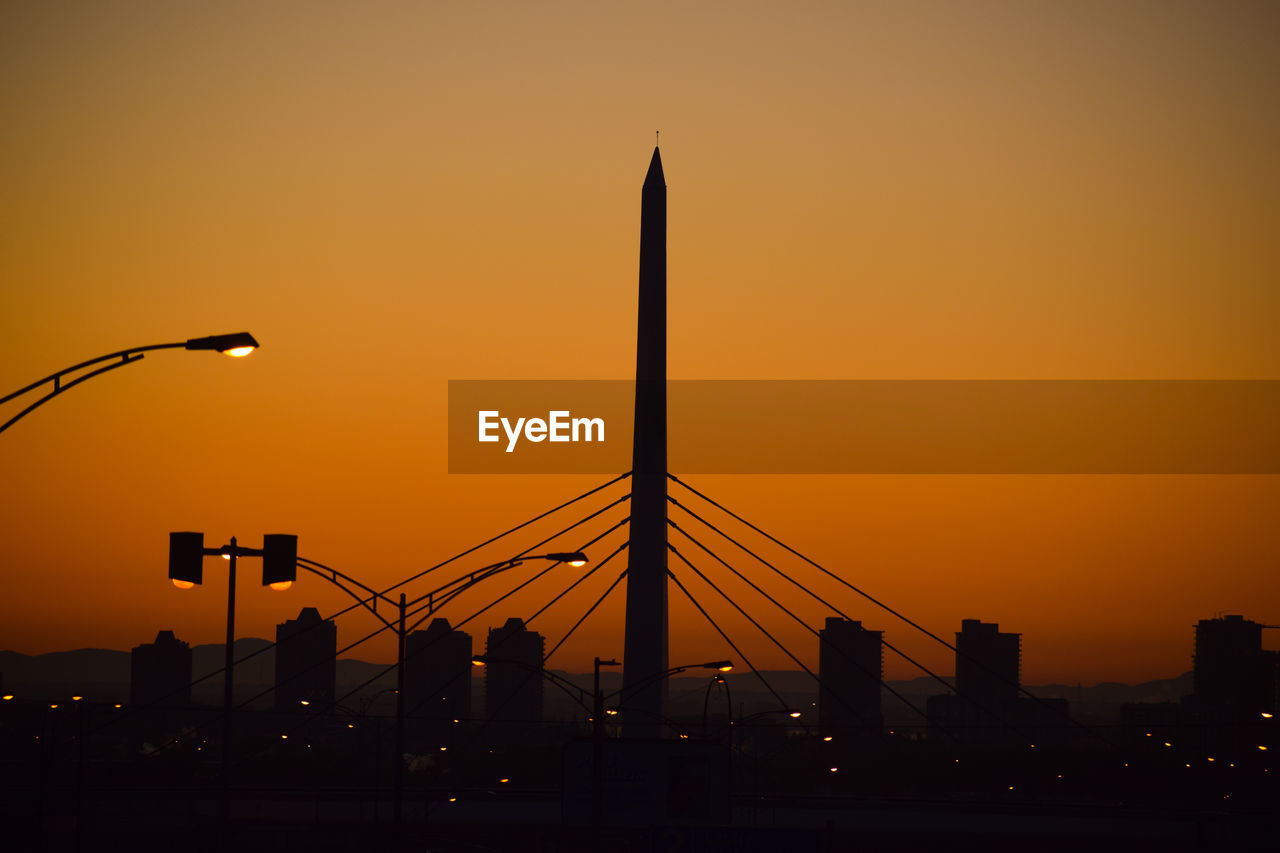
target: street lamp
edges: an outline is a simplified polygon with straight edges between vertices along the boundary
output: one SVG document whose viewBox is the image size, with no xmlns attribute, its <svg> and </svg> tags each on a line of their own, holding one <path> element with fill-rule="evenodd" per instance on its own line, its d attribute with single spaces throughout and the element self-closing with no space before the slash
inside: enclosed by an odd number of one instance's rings
<svg viewBox="0 0 1280 853">
<path fill-rule="evenodd" d="M 255 549 L 238 546 L 236 537 L 232 537 L 229 544 L 216 548 L 204 548 L 202 532 L 170 532 L 169 578 L 179 589 L 189 589 L 202 582 L 204 556 L 221 556 L 228 560 L 228 595 L 224 669 L 222 780 L 223 786 L 221 812 L 224 822 L 229 820 L 230 785 L 232 738 L 234 616 L 237 558 L 243 556 L 261 557 L 263 561 L 262 584 L 273 589 L 286 589 L 296 576 L 297 554 L 297 536 L 287 534 L 265 534 L 262 549 Z M 190 348 L 217 348 L 212 343 L 207 347 L 201 345 Z M 212 339 L 197 339 L 198 343 Z"/>
<path fill-rule="evenodd" d="M 249 332 L 241 332 L 190 339 L 186 341 L 136 347 L 104 355 L 63 369 L 0 398 L 1 405 L 47 384 L 52 385 L 50 390 L 0 426 L 1 433 L 20 419 L 50 399 L 95 376 L 142 359 L 146 351 L 181 348 L 189 350 L 206 350 L 219 352 L 232 357 L 244 357 L 260 346 Z M 79 375 L 67 381 L 66 376 L 104 362 L 112 362 Z"/>
<path fill-rule="evenodd" d="M 619 697 L 617 710 L 625 715 L 628 710 L 622 703 L 624 694 L 631 693 L 678 674 L 690 669 L 704 669 L 715 670 L 720 673 L 731 672 L 735 665 L 730 660 L 718 660 L 696 664 L 689 664 L 670 668 L 647 678 L 631 686 L 623 688 L 610 694 L 606 698 Z"/>
<path fill-rule="evenodd" d="M 299 567 L 335 585 L 354 598 L 397 636 L 397 684 L 396 691 L 395 770 L 393 800 L 393 811 L 397 844 L 401 836 L 403 816 L 403 751 L 405 708 L 405 671 L 406 641 L 408 633 L 433 615 L 440 608 L 469 588 L 496 575 L 515 568 L 528 560 L 545 560 L 577 567 L 585 566 L 590 560 L 580 551 L 520 556 L 486 566 L 459 577 L 411 600 L 402 592 L 395 601 L 386 594 L 401 583 L 380 592 L 337 570 L 313 560 L 297 558 L 295 549 L 294 560 L 295 568 Z M 396 608 L 397 617 L 393 622 L 378 612 L 376 605 L 380 602 Z M 411 625 L 407 624 L 408 608 L 423 603 L 412 615 L 423 615 Z M 483 665 L 483 660 L 472 659 L 474 665 Z M 351 588 L 358 588 L 364 595 Z"/>
</svg>

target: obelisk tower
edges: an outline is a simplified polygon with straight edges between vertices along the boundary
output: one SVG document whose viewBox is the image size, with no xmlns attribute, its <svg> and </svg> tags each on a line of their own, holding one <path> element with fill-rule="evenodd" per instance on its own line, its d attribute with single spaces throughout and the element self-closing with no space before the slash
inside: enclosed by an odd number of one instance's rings
<svg viewBox="0 0 1280 853">
<path fill-rule="evenodd" d="M 655 148 L 642 189 L 637 356 L 630 537 L 628 564 L 622 705 L 624 735 L 628 737 L 657 737 L 661 735 L 666 681 L 659 676 L 667 667 L 667 539 L 666 260 L 666 187 L 659 150 Z"/>
</svg>

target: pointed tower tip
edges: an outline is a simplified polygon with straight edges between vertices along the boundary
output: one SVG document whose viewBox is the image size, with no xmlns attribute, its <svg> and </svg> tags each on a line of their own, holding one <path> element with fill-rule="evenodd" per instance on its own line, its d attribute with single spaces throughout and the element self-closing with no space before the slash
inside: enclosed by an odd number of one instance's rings
<svg viewBox="0 0 1280 853">
<path fill-rule="evenodd" d="M 665 186 L 665 182 L 659 147 L 655 146 L 654 150 L 645 180 L 645 185 L 649 185 L 652 180 Z"/>
</svg>

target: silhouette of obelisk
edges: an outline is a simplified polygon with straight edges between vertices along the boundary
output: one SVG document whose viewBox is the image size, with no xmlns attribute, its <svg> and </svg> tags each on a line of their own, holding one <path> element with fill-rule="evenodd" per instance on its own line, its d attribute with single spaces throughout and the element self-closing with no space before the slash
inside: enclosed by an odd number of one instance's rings
<svg viewBox="0 0 1280 853">
<path fill-rule="evenodd" d="M 642 189 L 637 355 L 630 536 L 628 563 L 622 705 L 623 734 L 627 737 L 657 737 L 661 735 L 666 681 L 659 676 L 667 667 L 667 541 L 666 273 L 666 187 L 659 150 L 656 146 Z"/>
</svg>

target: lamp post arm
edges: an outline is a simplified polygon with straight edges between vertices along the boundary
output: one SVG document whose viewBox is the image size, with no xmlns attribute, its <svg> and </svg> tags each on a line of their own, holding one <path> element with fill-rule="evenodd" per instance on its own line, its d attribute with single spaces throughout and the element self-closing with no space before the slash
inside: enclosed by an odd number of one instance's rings
<svg viewBox="0 0 1280 853">
<path fill-rule="evenodd" d="M 390 605 L 396 605 L 390 599 L 357 580 L 337 570 L 310 559 L 300 557 L 296 559 L 298 567 L 312 573 L 337 587 L 353 598 L 388 628 L 394 631 L 398 631 L 397 623 L 383 616 L 377 609 L 377 604 L 380 600 Z M 367 598 L 348 588 L 347 584 L 357 587 L 366 594 Z"/>
<path fill-rule="evenodd" d="M 410 606 L 426 601 L 426 605 L 415 610 L 413 615 L 423 614 L 410 627 L 415 629 L 429 618 L 439 609 L 466 590 L 488 579 L 522 564 L 521 560 L 513 559 L 477 570 L 464 577 L 456 579 L 413 600 Z"/>
<path fill-rule="evenodd" d="M 92 376 L 141 359 L 140 353 L 159 349 L 184 348 L 186 342 L 177 342 L 130 348 L 94 358 L 63 369 L 13 392 L 0 399 L 0 405 L 50 382 L 54 384 L 54 391 L 50 393 L 49 398 Z M 87 367 L 115 359 L 121 359 L 116 363 L 92 372 L 67 383 L 62 383 L 62 376 Z"/>
<path fill-rule="evenodd" d="M 582 698 L 582 694 L 586 692 L 584 689 L 562 677 L 542 667 L 536 667 L 523 661 L 511 659 L 491 657 L 487 656 L 478 656 L 483 659 L 486 666 L 494 664 L 507 664 L 514 665 L 539 675 L 557 687 L 572 699 L 589 715 L 593 715 L 593 709 Z"/>
<path fill-rule="evenodd" d="M 142 359 L 145 352 L 166 349 L 214 349 L 228 352 L 233 355 L 243 355 L 259 344 L 246 332 L 230 335 L 217 335 L 204 338 L 193 338 L 186 341 L 139 346 L 103 355 L 60 370 L 0 398 L 0 406 L 46 384 L 52 384 L 52 389 L 0 426 L 1 433 L 17 421 L 54 397 L 90 378 L 125 365 L 134 363 Z M 113 362 L 64 382 L 64 376 L 104 362 Z"/>
</svg>

